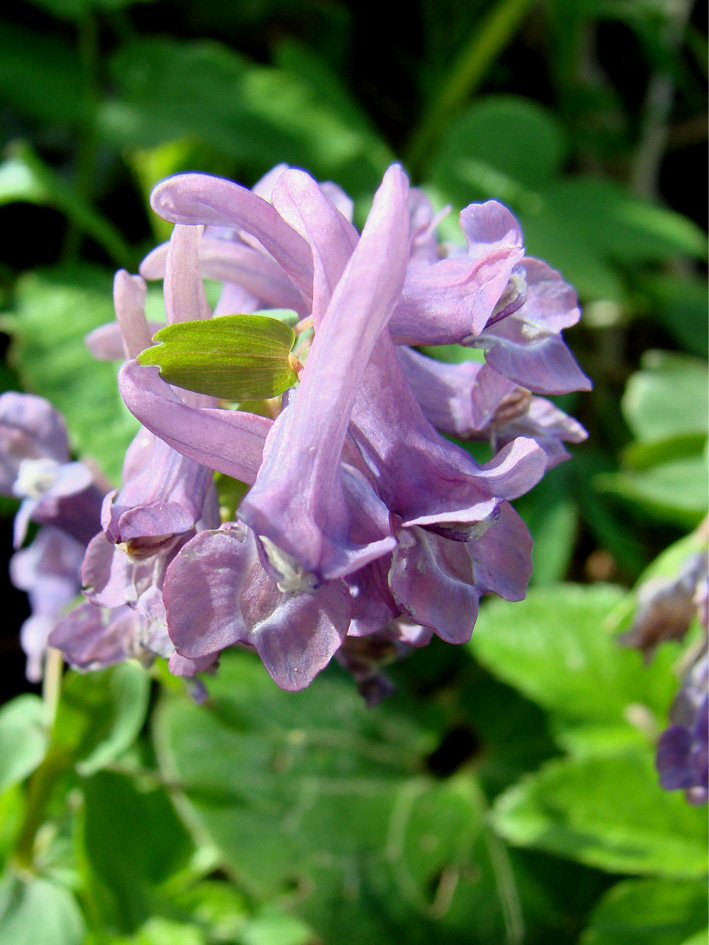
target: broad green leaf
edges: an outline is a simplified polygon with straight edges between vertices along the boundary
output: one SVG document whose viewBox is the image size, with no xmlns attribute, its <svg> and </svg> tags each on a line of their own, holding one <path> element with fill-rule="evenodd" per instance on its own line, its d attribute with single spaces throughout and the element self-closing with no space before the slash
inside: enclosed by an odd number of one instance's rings
<svg viewBox="0 0 709 945">
<path fill-rule="evenodd" d="M 157 366 L 163 379 L 176 386 L 234 401 L 255 400 L 279 395 L 295 384 L 297 377 L 290 355 L 296 335 L 284 321 L 269 316 L 248 314 L 244 315 L 227 315 L 207 320 L 174 323 L 159 330 L 153 337 L 159 344 L 143 351 L 137 358 L 139 365 Z"/>
<path fill-rule="evenodd" d="M 26 694 L 17 697 L 5 705 L 0 711 L 0 793 L 12 785 L 22 781 L 38 767 L 45 755 L 48 741 L 45 726 L 44 704 L 38 696 L 31 694 Z"/>
<path fill-rule="evenodd" d="M 593 481 L 597 489 L 614 493 L 646 510 L 658 519 L 669 522 L 684 528 L 695 528 L 707 513 L 707 461 L 705 452 L 703 455 L 669 461 L 648 469 L 628 471 L 597 476 Z"/>
<path fill-rule="evenodd" d="M 3 945 L 38 945 L 45 942 L 54 945 L 82 945 L 85 933 L 84 919 L 73 895 L 63 886 L 38 877 L 20 878 L 8 871 L 0 883 L 0 927 Z"/>
<path fill-rule="evenodd" d="M 149 918 L 160 886 L 186 867 L 193 850 L 192 842 L 164 790 L 160 788 L 141 788 L 135 779 L 113 772 L 99 772 L 83 784 L 85 806 L 84 811 L 83 841 L 90 874 L 89 893 L 98 905 L 109 924 L 127 931 L 134 931 Z"/>
<path fill-rule="evenodd" d="M 331 101 L 318 72 L 278 69 L 257 64 L 216 42 L 188 42 L 165 38 L 147 38 L 123 45 L 109 63 L 118 97 L 102 106 L 98 123 L 106 139 L 128 148 L 150 148 L 172 141 L 199 141 L 230 161 L 251 168 L 253 178 L 280 161 L 308 168 L 317 178 L 335 177 L 346 189 L 354 182 L 356 192 L 373 190 L 392 156 L 364 118 L 354 116 L 352 109 L 345 115 Z"/>
<path fill-rule="evenodd" d="M 84 674 L 71 671 L 65 675 L 54 730 L 54 741 L 70 749 L 82 775 L 90 775 L 122 755 L 135 741 L 144 722 L 148 706 L 150 677 L 144 667 L 134 662 L 126 662 L 113 667 Z"/>
<path fill-rule="evenodd" d="M 567 758 L 549 762 L 537 773 L 529 776 L 499 797 L 494 806 L 493 821 L 497 830 L 511 843 L 534 847 L 611 872 L 651 875 L 670 878 L 689 878 L 705 876 L 707 867 L 706 811 L 688 805 L 682 792 L 665 792 L 659 786 L 650 751 L 644 750 L 609 757 Z"/>
<path fill-rule="evenodd" d="M 75 49 L 56 35 L 23 28 L 3 19 L 0 25 L 0 98 L 20 115 L 54 126 L 64 124 L 74 127 L 85 122 L 88 116 L 86 97 L 82 94 L 80 73 L 78 69 Z"/>
<path fill-rule="evenodd" d="M 643 369 L 632 375 L 628 382 L 622 401 L 623 414 L 635 437 L 642 442 L 653 442 L 677 437 L 681 435 L 707 434 L 709 426 L 709 406 L 707 402 L 707 362 L 686 356 L 666 352 L 650 351 L 643 358 Z"/>
<path fill-rule="evenodd" d="M 651 273 L 643 272 L 638 280 L 637 291 L 643 294 L 647 300 L 646 306 L 648 315 L 659 322 L 682 347 L 697 355 L 706 358 L 708 353 L 708 338 L 707 311 L 708 307 L 707 284 L 704 278 L 691 276 L 687 273 L 672 275 L 665 273 Z"/>
<path fill-rule="evenodd" d="M 3 321 L 3 325 L 13 336 L 11 356 L 25 388 L 48 399 L 65 415 L 72 445 L 82 457 L 94 457 L 108 476 L 118 484 L 126 448 L 139 427 L 125 407 L 118 391 L 115 366 L 110 363 L 95 361 L 84 345 L 83 338 L 92 329 L 114 319 L 112 300 L 112 274 L 98 267 L 82 264 L 41 269 L 20 278 L 16 288 L 15 311 Z"/>
<path fill-rule="evenodd" d="M 621 647 L 605 627 L 606 618 L 624 597 L 623 589 L 605 585 L 579 586 L 569 584 L 530 589 L 527 599 L 512 606 L 498 600 L 483 606 L 470 647 L 477 658 L 496 675 L 551 712 L 551 726 L 566 749 L 583 754 L 608 754 L 633 744 L 645 745 L 665 723 L 665 716 L 676 689 L 676 679 L 671 670 L 674 652 L 660 652 L 652 666 L 644 667 L 640 653 Z"/>
<path fill-rule="evenodd" d="M 491 176 L 504 176 L 516 191 L 523 193 L 542 184 L 558 172 L 564 159 L 566 146 L 564 129 L 552 113 L 531 100 L 511 95 L 491 95 L 480 99 L 466 110 L 452 125 L 432 164 L 432 179 L 437 186 L 451 196 L 467 203 L 478 197 L 504 197 L 487 186 Z"/>
<path fill-rule="evenodd" d="M 698 933 L 707 927 L 707 890 L 705 880 L 677 882 L 644 879 L 620 882 L 609 890 L 593 912 L 589 926 L 581 937 L 580 945 L 683 945 L 695 929 Z"/>
<path fill-rule="evenodd" d="M 473 921 L 480 921 L 491 941 L 505 938 L 507 901 L 499 891 L 495 872 L 500 859 L 509 871 L 504 848 L 491 855 L 484 817 L 485 801 L 474 779 L 466 773 L 443 780 L 427 773 L 426 759 L 439 741 L 422 710 L 407 702 L 368 710 L 348 679 L 329 671 L 302 693 L 286 694 L 277 689 L 256 659 L 246 654 L 225 654 L 217 676 L 209 682 L 210 702 L 200 707 L 174 697 L 163 700 L 156 718 L 157 750 L 163 777 L 184 787 L 179 809 L 201 837 L 207 837 L 221 852 L 226 869 L 253 895 L 273 897 L 295 887 L 302 891 L 293 903 L 294 911 L 326 941 L 348 941 L 348 945 L 393 944 L 405 939 L 409 945 L 458 943 Z M 505 895 L 519 908 L 514 878 L 508 876 Z"/>
<path fill-rule="evenodd" d="M 313 941 L 313 932 L 309 927 L 295 916 L 267 908 L 262 914 L 246 924 L 240 934 L 240 945 L 310 945 Z"/>
</svg>

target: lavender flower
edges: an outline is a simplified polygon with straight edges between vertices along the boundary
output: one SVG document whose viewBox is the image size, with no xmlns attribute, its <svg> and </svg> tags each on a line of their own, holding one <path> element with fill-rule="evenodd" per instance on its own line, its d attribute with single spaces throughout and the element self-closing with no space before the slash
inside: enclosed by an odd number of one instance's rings
<svg viewBox="0 0 709 945">
<path fill-rule="evenodd" d="M 71 536 L 52 526 L 42 526 L 30 546 L 16 552 L 10 560 L 10 577 L 14 586 L 27 592 L 31 608 L 31 615 L 23 624 L 20 631 L 20 641 L 27 658 L 26 677 L 31 682 L 38 682 L 42 679 L 44 657 L 50 633 L 64 610 L 80 592 L 80 568 L 85 548 Z"/>
<path fill-rule="evenodd" d="M 706 803 L 709 795 L 709 657 L 705 649 L 687 673 L 679 693 L 674 702 L 670 714 L 671 724 L 660 738 L 657 749 L 656 764 L 662 787 L 667 790 L 684 789 L 689 802 L 696 805 Z"/>
<path fill-rule="evenodd" d="M 107 537 L 95 540 L 84 569 L 94 599 L 110 606 L 124 601 L 147 616 L 144 599 L 159 616 L 163 603 L 177 670 L 179 660 L 212 661 L 223 648 L 236 644 L 253 646 L 277 683 L 285 689 L 302 689 L 336 655 L 374 700 L 387 689 L 376 668 L 385 656 L 427 641 L 433 632 L 454 643 L 470 638 L 481 595 L 492 592 L 511 600 L 523 598 L 531 567 L 529 533 L 508 502 L 533 487 L 548 467 L 566 455 L 561 440 L 580 441 L 586 432 L 550 403 L 529 393 L 588 386 L 559 335 L 579 317 L 573 292 L 547 265 L 524 259 L 521 232 L 510 212 L 496 203 L 468 207 L 461 217 L 469 252 L 441 259 L 430 204 L 395 165 L 386 173 L 361 236 L 352 225 L 347 197 L 331 185 L 320 185 L 302 171 L 278 167 L 252 192 L 226 180 L 184 174 L 158 185 L 152 199 L 154 209 L 177 225 L 172 241 L 144 260 L 143 276 L 164 277 L 167 313 L 181 307 L 208 318 L 201 276 L 220 277 L 225 284 L 216 314 L 284 304 L 302 316 L 301 329 L 313 324 L 314 338 L 299 349 L 305 364 L 297 388 L 287 393 L 275 422 L 174 391 L 150 368 L 139 368 L 131 359 L 119 372 L 123 398 L 142 424 L 188 461 L 252 484 L 233 521 L 216 528 L 202 518 L 178 536 L 171 521 L 169 550 L 157 561 L 134 554 L 130 572 L 106 550 L 124 535 L 112 529 L 145 516 L 140 496 L 163 481 L 152 472 L 130 477 L 114 500 L 115 516 L 104 515 Z M 470 366 L 461 389 L 459 371 L 432 365 L 401 342 L 472 344 L 486 349 L 487 365 Z M 482 466 L 434 429 L 490 438 L 494 457 Z M 180 473 L 173 484 L 184 493 L 179 505 L 202 494 Z"/>
<path fill-rule="evenodd" d="M 22 499 L 15 519 L 13 544 L 17 548 L 22 544 L 30 521 L 56 526 L 85 544 L 95 532 L 102 495 L 94 482 L 94 474 L 85 464 L 70 461 L 68 441 L 64 420 L 57 410 L 46 400 L 36 395 L 7 392 L 0 396 L 0 492 Z"/>
</svg>

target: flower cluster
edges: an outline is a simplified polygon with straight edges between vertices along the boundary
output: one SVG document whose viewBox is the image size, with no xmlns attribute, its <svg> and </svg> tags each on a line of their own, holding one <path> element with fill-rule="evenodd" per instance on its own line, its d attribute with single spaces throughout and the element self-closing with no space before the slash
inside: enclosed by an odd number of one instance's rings
<svg viewBox="0 0 709 945">
<path fill-rule="evenodd" d="M 352 673 L 371 703 L 388 688 L 378 667 L 436 635 L 453 644 L 470 639 L 482 595 L 492 593 L 511 601 L 523 599 L 531 570 L 531 537 L 509 502 L 531 489 L 549 468 L 568 456 L 563 443 L 584 440 L 586 431 L 544 396 L 591 388 L 561 336 L 580 316 L 574 291 L 548 264 L 525 256 L 521 230 L 512 213 L 496 201 L 469 205 L 460 216 L 465 248 L 440 246 L 436 237 L 438 219 L 425 195 L 410 187 L 402 168 L 394 164 L 384 175 L 361 235 L 351 223 L 351 201 L 338 187 L 281 165 L 250 190 L 227 180 L 199 174 L 178 175 L 157 186 L 151 200 L 156 213 L 175 224 L 171 241 L 148 255 L 137 277 L 119 271 L 115 285 L 117 323 L 94 332 L 87 342 L 97 357 L 128 356 L 119 374 L 120 394 L 143 426 L 126 459 L 122 487 L 103 499 L 100 532 L 90 541 L 81 573 L 89 606 L 102 614 L 118 609 L 136 619 L 119 632 L 122 652 L 136 651 L 126 634 L 148 651 L 169 656 L 172 672 L 188 676 L 215 663 L 223 649 L 238 644 L 253 646 L 276 683 L 287 691 L 304 688 L 334 657 Z M 168 324 L 283 308 L 294 312 L 298 382 L 280 398 L 234 410 L 211 396 L 176 389 L 135 360 L 154 334 L 144 314 L 145 280 L 162 279 Z M 76 666 L 85 666 L 79 622 L 69 616 L 50 638 Z M 250 486 L 236 509 L 220 519 L 214 471 Z M 481 349 L 481 358 L 450 365 L 429 356 L 431 345 Z M 445 435 L 488 442 L 491 457 L 483 463 Z M 222 294 L 212 314 L 202 280 L 221 281 Z"/>
</svg>

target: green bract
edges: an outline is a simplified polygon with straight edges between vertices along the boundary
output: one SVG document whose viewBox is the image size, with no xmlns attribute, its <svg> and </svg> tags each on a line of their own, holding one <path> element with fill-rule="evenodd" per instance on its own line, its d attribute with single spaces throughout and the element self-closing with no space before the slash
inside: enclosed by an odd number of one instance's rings
<svg viewBox="0 0 709 945">
<path fill-rule="evenodd" d="M 207 320 L 175 323 L 158 330 L 153 339 L 161 343 L 142 352 L 137 359 L 141 366 L 157 366 L 163 379 L 174 385 L 197 392 L 237 401 L 262 399 L 279 395 L 294 384 L 298 377 L 289 357 L 296 337 L 294 331 L 280 319 L 262 315 L 234 314 Z"/>
</svg>

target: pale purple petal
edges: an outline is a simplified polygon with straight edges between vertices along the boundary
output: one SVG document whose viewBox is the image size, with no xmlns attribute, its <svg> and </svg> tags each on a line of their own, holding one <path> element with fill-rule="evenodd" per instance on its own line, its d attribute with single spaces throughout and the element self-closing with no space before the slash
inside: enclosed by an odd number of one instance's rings
<svg viewBox="0 0 709 945">
<path fill-rule="evenodd" d="M 144 280 L 139 276 L 131 276 L 126 270 L 119 270 L 114 279 L 114 308 L 123 339 L 125 357 L 134 358 L 143 350 L 152 345 L 152 332 L 146 320 L 145 313 L 146 286 Z"/>
<path fill-rule="evenodd" d="M 349 623 L 351 608 L 349 594 L 343 581 L 329 582 L 315 594 L 284 592 L 263 568 L 254 533 L 239 525 L 199 534 L 184 547 L 169 567 L 164 587 L 169 630 L 179 654 L 196 660 L 239 642 L 254 645 L 268 671 L 281 688 L 292 690 L 304 688 L 329 661 L 344 637 Z"/>
<path fill-rule="evenodd" d="M 524 261 L 527 287 L 526 300 L 517 317 L 546 331 L 558 332 L 575 324 L 579 321 L 581 314 L 575 289 L 564 281 L 560 273 L 550 267 L 547 263 L 527 256 Z"/>
<path fill-rule="evenodd" d="M 470 639 L 477 616 L 479 599 L 483 591 L 475 582 L 474 564 L 466 542 L 452 541 L 422 528 L 416 527 L 400 531 L 398 545 L 394 553 L 389 579 L 391 589 L 397 602 L 416 622 L 433 628 L 440 637 L 450 643 L 460 644 Z"/>
<path fill-rule="evenodd" d="M 287 170 L 280 176 L 272 194 L 273 205 L 287 222 L 309 242 L 313 255 L 313 315 L 316 332 L 326 311 L 338 282 L 359 240 L 359 235 L 354 227 L 331 202 L 320 187 L 311 176 L 300 170 Z"/>
<path fill-rule="evenodd" d="M 274 424 L 268 439 L 260 476 L 242 504 L 241 515 L 252 528 L 302 565 L 306 572 L 325 577 L 341 576 L 365 562 L 357 558 L 360 552 L 369 558 L 371 551 L 354 547 L 351 542 L 353 519 L 345 500 L 340 461 L 351 410 L 367 360 L 390 316 L 401 289 L 408 255 L 408 209 L 406 203 L 407 181 L 400 167 L 393 165 L 384 177 L 360 240 L 338 284 L 321 327 L 315 335 L 298 390 Z"/>
<path fill-rule="evenodd" d="M 499 500 L 519 495 L 531 488 L 543 475 L 545 464 L 544 452 L 532 441 L 520 439 L 514 447 L 508 447 L 486 465 L 479 467 L 464 450 L 441 437 L 426 419 L 406 378 L 389 339 L 383 336 L 370 358 L 351 418 L 352 437 L 377 484 L 379 494 L 391 511 L 402 518 L 405 524 L 464 523 L 480 522 L 492 514 Z"/>
<path fill-rule="evenodd" d="M 201 174 L 182 174 L 168 179 L 157 186 L 151 196 L 151 205 L 158 215 L 175 223 L 191 225 L 207 224 L 243 230 L 255 237 L 280 265 L 294 284 L 309 297 L 312 292 L 312 255 L 306 241 L 286 223 L 269 203 L 245 188 L 225 179 Z"/>
<path fill-rule="evenodd" d="M 273 422 L 269 419 L 249 413 L 211 408 L 194 408 L 183 403 L 168 384 L 161 380 L 157 367 L 140 368 L 134 361 L 128 361 L 119 372 L 119 388 L 127 407 L 142 424 L 180 453 L 210 469 L 219 471 L 246 483 L 254 483 L 261 463 L 265 438 Z"/>
<path fill-rule="evenodd" d="M 45 399 L 34 395 L 9 391 L 0 395 L 0 493 L 11 496 L 21 462 L 26 459 L 50 458 L 59 463 L 65 463 L 69 457 L 68 443 L 65 423 L 60 413 Z"/>
<path fill-rule="evenodd" d="M 173 230 L 165 263 L 164 292 L 165 308 L 168 323 L 210 319 L 212 314 L 206 296 L 201 276 L 198 247 L 201 234 L 201 227 L 176 225 Z"/>
<path fill-rule="evenodd" d="M 524 309 L 520 309 L 519 315 L 506 318 L 487 329 L 474 344 L 484 349 L 487 362 L 495 370 L 533 392 L 545 394 L 559 394 L 577 390 L 591 390 L 592 384 L 580 368 L 560 335 L 545 332 L 521 320 Z"/>
<path fill-rule="evenodd" d="M 49 645 L 61 650 L 67 662 L 73 667 L 82 671 L 94 670 L 121 662 L 135 654 L 135 643 L 140 631 L 140 616 L 128 607 L 107 610 L 87 602 L 81 604 L 65 617 L 58 621 L 49 637 Z"/>
<path fill-rule="evenodd" d="M 468 241 L 468 255 L 443 259 L 431 264 L 414 261 L 410 264 L 400 301 L 390 322 L 390 330 L 397 343 L 435 345 L 459 342 L 472 335 L 477 336 L 483 330 L 505 290 L 513 270 L 524 254 L 521 231 L 516 220 L 506 208 L 493 200 L 483 204 L 472 204 L 461 213 L 461 226 Z"/>
</svg>

